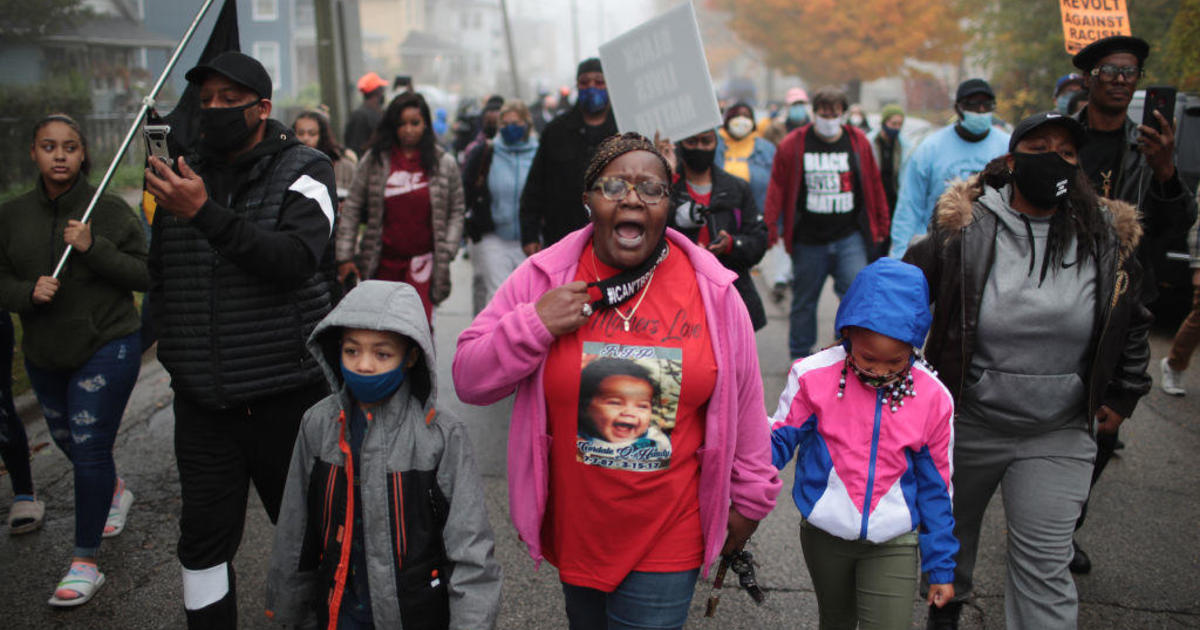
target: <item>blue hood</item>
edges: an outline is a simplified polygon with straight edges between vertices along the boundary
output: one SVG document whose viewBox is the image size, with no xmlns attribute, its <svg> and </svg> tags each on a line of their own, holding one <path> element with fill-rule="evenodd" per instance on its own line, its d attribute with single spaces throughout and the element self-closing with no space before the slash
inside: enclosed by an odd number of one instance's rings
<svg viewBox="0 0 1200 630">
<path fill-rule="evenodd" d="M 848 326 L 857 326 L 903 341 L 917 348 L 922 348 L 933 318 L 929 308 L 929 288 L 923 272 L 916 266 L 890 258 L 881 258 L 858 273 L 842 300 L 835 319 L 835 331 L 839 334 Z"/>
</svg>

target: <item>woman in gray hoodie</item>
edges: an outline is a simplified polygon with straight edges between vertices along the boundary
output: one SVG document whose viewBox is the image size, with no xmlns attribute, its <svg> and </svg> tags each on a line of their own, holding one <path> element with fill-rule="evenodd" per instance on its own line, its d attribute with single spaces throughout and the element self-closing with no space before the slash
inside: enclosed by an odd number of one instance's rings
<svg viewBox="0 0 1200 630">
<path fill-rule="evenodd" d="M 981 522 L 991 496 L 1001 487 L 1008 532 L 1005 610 L 1007 628 L 1074 629 L 1079 599 L 1067 566 L 1073 554 L 1072 534 L 1087 497 L 1097 451 L 1094 439 L 1112 435 L 1151 386 L 1147 375 L 1149 314 L 1140 302 L 1141 269 L 1133 253 L 1142 232 L 1132 205 L 1096 197 L 1078 164 L 1078 150 L 1086 138 L 1082 127 L 1070 118 L 1048 111 L 1020 122 L 1011 137 L 1009 153 L 991 162 L 977 178 L 951 186 L 938 202 L 931 231 L 908 249 L 904 259 L 922 268 L 930 284 L 935 315 L 925 354 L 955 397 L 954 507 L 955 535 L 962 544 L 956 562 L 955 603 L 930 611 L 930 628 L 956 628 L 961 603 L 970 593 Z"/>
</svg>

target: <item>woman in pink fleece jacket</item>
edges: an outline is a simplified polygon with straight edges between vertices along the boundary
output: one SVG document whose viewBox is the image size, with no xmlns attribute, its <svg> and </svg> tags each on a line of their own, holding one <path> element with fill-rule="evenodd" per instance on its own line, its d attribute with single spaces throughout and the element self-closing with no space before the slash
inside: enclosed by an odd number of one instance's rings
<svg viewBox="0 0 1200 630">
<path fill-rule="evenodd" d="M 522 263 L 459 339 L 452 372 L 459 397 L 470 404 L 490 404 L 516 392 L 508 445 L 510 514 L 534 561 L 549 559 L 560 571 L 570 628 L 682 627 L 698 575 L 720 554 L 738 550 L 773 506 L 781 485 L 771 461 L 770 437 L 751 322 L 729 272 L 709 253 L 665 226 L 670 168 L 648 139 L 629 132 L 602 142 L 585 174 L 584 199 L 592 223 Z M 616 440 L 579 429 L 602 417 L 628 439 Z"/>
</svg>

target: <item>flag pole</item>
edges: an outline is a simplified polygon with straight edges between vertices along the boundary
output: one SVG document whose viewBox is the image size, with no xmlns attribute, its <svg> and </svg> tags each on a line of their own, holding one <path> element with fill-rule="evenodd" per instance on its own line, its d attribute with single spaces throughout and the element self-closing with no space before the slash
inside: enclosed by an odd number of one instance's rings
<svg viewBox="0 0 1200 630">
<path fill-rule="evenodd" d="M 86 224 L 99 199 L 108 186 L 120 162 L 125 155 L 145 117 L 154 105 L 156 97 L 193 36 L 203 18 L 215 0 L 205 0 L 203 4 L 168 61 L 163 71 L 149 93 L 142 101 L 142 105 L 135 119 L 129 129 L 101 181 L 97 187 L 81 219 Z M 57 279 L 67 262 L 73 247 L 67 246 L 51 276 Z"/>
</svg>

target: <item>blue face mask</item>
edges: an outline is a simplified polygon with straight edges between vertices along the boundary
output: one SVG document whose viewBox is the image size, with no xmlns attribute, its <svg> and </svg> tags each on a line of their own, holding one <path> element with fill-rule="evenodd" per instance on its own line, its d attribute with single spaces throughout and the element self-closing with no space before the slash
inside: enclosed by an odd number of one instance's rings
<svg viewBox="0 0 1200 630">
<path fill-rule="evenodd" d="M 894 140 L 900 135 L 900 129 L 890 128 L 892 127 L 883 126 L 882 130 L 887 138 L 888 137 L 890 140 Z"/>
<path fill-rule="evenodd" d="M 606 88 L 587 87 L 578 90 L 578 101 L 581 107 L 588 113 L 597 113 L 603 110 L 607 106 L 609 101 Z"/>
<path fill-rule="evenodd" d="M 787 120 L 795 124 L 805 124 L 808 120 L 808 114 L 807 107 L 802 104 L 796 104 L 789 107 L 787 116 Z"/>
<path fill-rule="evenodd" d="M 400 366 L 388 372 L 371 375 L 363 375 L 351 371 L 342 364 L 341 369 L 344 380 L 355 400 L 361 403 L 371 404 L 383 400 L 395 392 L 405 380 L 406 368 L 403 362 Z"/>
<path fill-rule="evenodd" d="M 989 130 L 992 124 L 993 118 L 991 113 L 982 114 L 963 110 L 961 126 L 968 132 L 974 135 L 982 135 Z"/>
<path fill-rule="evenodd" d="M 527 127 L 521 124 L 514 123 L 503 126 L 500 130 L 500 134 L 505 144 L 512 145 L 519 143 L 524 139 L 526 133 Z"/>
<path fill-rule="evenodd" d="M 1063 115 L 1070 115 L 1068 110 L 1070 102 L 1076 93 L 1074 92 L 1066 92 L 1058 97 L 1056 100 L 1056 110 Z"/>
</svg>

